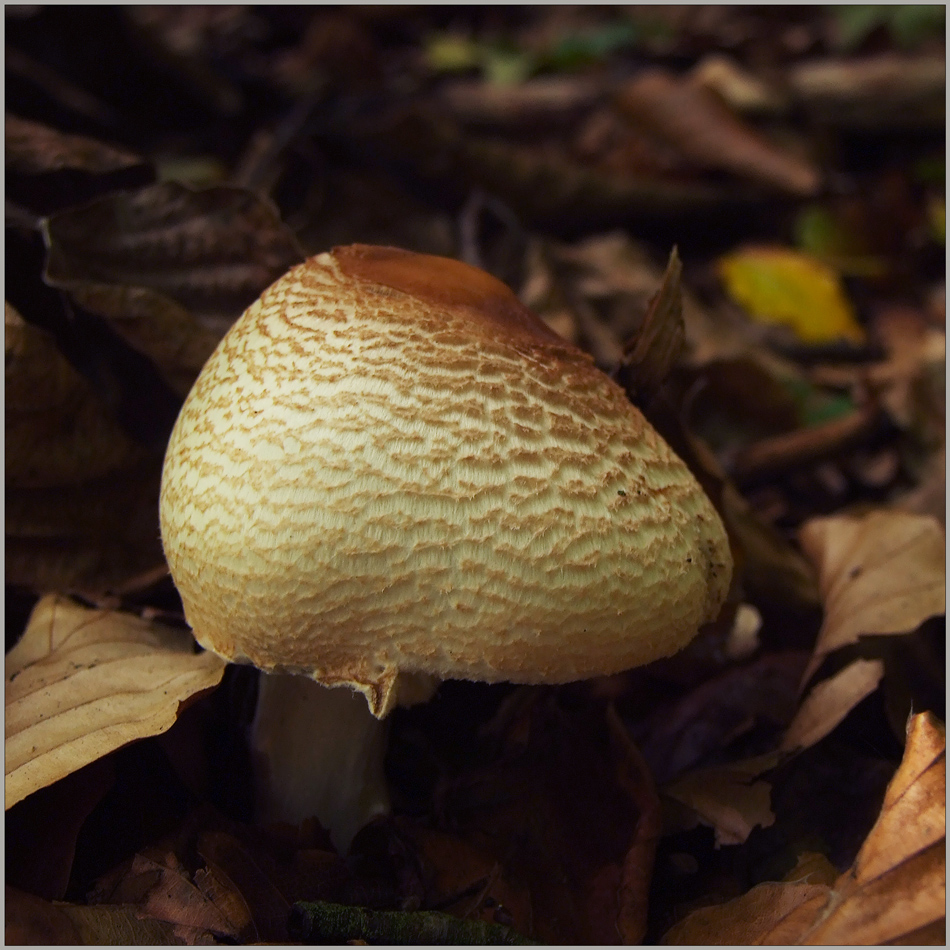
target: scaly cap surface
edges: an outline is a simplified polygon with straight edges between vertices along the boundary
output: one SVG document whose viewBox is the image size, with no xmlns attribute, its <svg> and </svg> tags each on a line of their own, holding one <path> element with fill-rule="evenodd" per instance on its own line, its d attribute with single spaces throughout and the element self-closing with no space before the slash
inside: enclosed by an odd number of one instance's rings
<svg viewBox="0 0 950 950">
<path fill-rule="evenodd" d="M 457 261 L 357 244 L 309 259 L 276 282 L 237 321 L 206 364 L 184 405 L 167 448 L 161 495 L 161 527 L 168 563 L 199 643 L 234 662 L 250 662 L 265 670 L 304 673 L 327 685 L 346 684 L 364 692 L 376 716 L 386 715 L 413 676 L 554 684 L 622 671 L 681 649 L 703 623 L 715 618 L 730 582 L 731 558 L 721 521 L 695 479 L 624 394 L 585 354 L 553 333 L 495 278 Z"/>
</svg>

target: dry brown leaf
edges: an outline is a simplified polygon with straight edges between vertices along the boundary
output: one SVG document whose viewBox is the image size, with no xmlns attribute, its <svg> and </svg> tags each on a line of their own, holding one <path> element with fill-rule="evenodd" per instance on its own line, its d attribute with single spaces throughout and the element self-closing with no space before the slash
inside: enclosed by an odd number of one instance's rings
<svg viewBox="0 0 950 950">
<path fill-rule="evenodd" d="M 5 432 L 6 468 L 6 581 L 44 591 L 67 589 L 101 590 L 133 574 L 163 563 L 156 516 L 161 456 L 132 443 L 86 381 L 65 359 L 45 332 L 26 322 L 7 304 L 5 314 L 6 385 Z"/>
<path fill-rule="evenodd" d="M 57 208 L 80 203 L 106 191 L 141 186 L 152 180 L 153 172 L 141 157 L 85 136 L 67 134 L 36 122 L 26 120 L 8 113 L 5 118 L 5 162 L 7 198 L 42 214 L 49 213 Z"/>
<path fill-rule="evenodd" d="M 5 942 L 9 945 L 106 945 L 121 946 L 144 945 L 182 945 L 184 941 L 177 938 L 170 924 L 152 919 L 142 919 L 133 906 L 87 906 L 48 901 L 8 886 L 5 890 Z"/>
<path fill-rule="evenodd" d="M 771 785 L 758 777 L 775 767 L 783 756 L 779 753 L 769 753 L 765 755 L 720 766 L 696 770 L 675 781 L 663 790 L 666 795 L 685 805 L 695 813 L 700 822 L 713 828 L 717 847 L 745 842 L 754 827 L 769 827 L 775 822 L 775 816 L 771 809 Z"/>
<path fill-rule="evenodd" d="M 70 293 L 82 306 L 104 316 L 125 340 L 152 359 L 172 387 L 183 396 L 223 332 L 264 289 L 304 256 L 294 237 L 271 204 L 251 191 L 224 186 L 195 191 L 173 182 L 164 182 L 132 192 L 119 192 L 51 216 L 43 222 L 48 249 L 46 282 Z"/>
<path fill-rule="evenodd" d="M 165 732 L 176 720 L 181 703 L 219 684 L 226 664 L 213 653 L 195 653 L 191 635 L 115 611 L 87 609 L 59 595 L 49 595 L 37 603 L 23 636 L 6 657 L 5 718 L 5 773 L 6 807 L 134 740 Z"/>
<path fill-rule="evenodd" d="M 630 392 L 635 393 L 640 400 L 647 401 L 656 393 L 679 358 L 685 342 L 681 281 L 682 277 L 682 263 L 674 246 L 660 286 L 651 300 L 637 334 L 625 344 L 620 376 Z"/>
<path fill-rule="evenodd" d="M 819 881 L 800 863 L 801 879 L 789 883 L 769 882 L 756 886 L 737 900 L 695 911 L 666 933 L 664 944 L 808 944 L 812 945 L 905 943 L 917 941 L 943 943 L 945 939 L 945 730 L 931 714 L 915 715 L 908 724 L 908 736 L 903 761 L 887 789 L 879 817 L 852 866 L 830 886 Z"/>
<path fill-rule="evenodd" d="M 134 904 L 140 916 L 170 924 L 176 937 L 184 943 L 210 942 L 206 938 L 211 935 L 254 940 L 257 936 L 247 908 L 232 889 L 206 872 L 198 871 L 194 881 L 172 853 L 167 853 L 160 862 L 140 853 L 135 855 L 127 874 L 119 884 L 116 896 L 135 897 Z"/>
<path fill-rule="evenodd" d="M 943 530 L 934 518 L 889 510 L 875 510 L 861 517 L 841 516 L 812 519 L 805 523 L 799 534 L 802 547 L 817 569 L 825 616 L 805 679 L 812 675 L 826 655 L 867 635 L 908 633 L 930 617 L 945 613 L 945 542 Z"/>
<path fill-rule="evenodd" d="M 942 444 L 945 438 L 945 402 L 946 340 L 944 331 L 930 326 L 921 312 L 909 307 L 894 306 L 882 310 L 874 317 L 874 334 L 887 350 L 887 360 L 869 367 L 867 380 L 897 425 L 911 430 L 923 443 Z"/>
<path fill-rule="evenodd" d="M 884 664 L 878 660 L 856 660 L 834 676 L 816 685 L 802 703 L 794 719 L 787 729 L 780 746 L 784 750 L 805 749 L 815 744 L 831 732 L 857 704 L 876 689 L 884 673 Z"/>
<path fill-rule="evenodd" d="M 144 457 L 144 451 L 133 443 L 107 413 L 87 382 L 62 356 L 49 334 L 25 321 L 8 302 L 5 306 L 5 458 L 7 487 L 40 488 L 57 486 L 98 477 L 134 463 Z"/>
<path fill-rule="evenodd" d="M 721 169 L 802 196 L 813 194 L 817 190 L 820 179 L 818 171 L 810 162 L 784 151 L 761 137 L 737 118 L 719 98 L 703 87 L 659 69 L 649 69 L 622 87 L 617 97 L 617 107 L 627 119 L 671 144 L 691 159 L 705 167 Z"/>
</svg>

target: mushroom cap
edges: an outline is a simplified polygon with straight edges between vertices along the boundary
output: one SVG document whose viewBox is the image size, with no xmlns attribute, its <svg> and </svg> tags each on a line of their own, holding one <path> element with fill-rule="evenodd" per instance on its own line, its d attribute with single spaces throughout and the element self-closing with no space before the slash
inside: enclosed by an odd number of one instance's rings
<svg viewBox="0 0 950 950">
<path fill-rule="evenodd" d="M 594 366 L 590 356 L 559 337 L 492 276 L 454 260 L 356 244 L 311 258 L 279 279 L 235 322 L 206 364 L 183 406 L 168 445 L 161 488 L 161 529 L 167 560 L 198 642 L 227 659 L 361 690 L 377 716 L 385 715 L 414 682 L 430 677 L 557 684 L 622 671 L 682 649 L 702 623 L 715 619 L 730 583 L 732 562 L 723 524 L 694 477 L 614 382 Z"/>
</svg>

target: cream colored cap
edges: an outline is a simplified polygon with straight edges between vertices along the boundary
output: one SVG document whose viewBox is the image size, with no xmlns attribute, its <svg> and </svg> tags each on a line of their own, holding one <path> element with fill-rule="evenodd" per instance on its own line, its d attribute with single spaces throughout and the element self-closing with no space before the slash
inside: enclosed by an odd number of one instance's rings
<svg viewBox="0 0 950 950">
<path fill-rule="evenodd" d="M 228 659 L 272 671 L 304 673 L 327 685 L 346 684 L 363 692 L 377 717 L 392 709 L 408 673 L 494 682 L 561 683 L 624 670 L 679 650 L 719 610 L 731 579 L 731 557 L 721 521 L 695 479 L 624 394 L 584 353 L 557 336 L 496 279 L 459 261 L 355 244 L 312 258 L 277 280 L 236 322 L 206 364 L 181 410 L 167 450 L 161 492 L 161 528 L 167 559 L 198 642 Z"/>
</svg>

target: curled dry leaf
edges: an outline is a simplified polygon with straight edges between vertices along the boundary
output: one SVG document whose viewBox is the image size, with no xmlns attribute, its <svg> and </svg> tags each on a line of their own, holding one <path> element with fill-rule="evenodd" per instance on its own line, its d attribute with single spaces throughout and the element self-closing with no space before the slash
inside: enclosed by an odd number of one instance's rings
<svg viewBox="0 0 950 950">
<path fill-rule="evenodd" d="M 878 660 L 856 660 L 836 675 L 816 685 L 803 702 L 783 738 L 781 748 L 785 750 L 804 749 L 815 744 L 831 732 L 857 704 L 876 689 L 884 673 L 883 663 Z"/>
<path fill-rule="evenodd" d="M 799 535 L 802 548 L 816 567 L 825 614 L 805 680 L 811 676 L 827 654 L 849 644 L 857 643 L 860 636 L 910 633 L 930 617 L 945 613 L 945 534 L 936 518 L 899 511 L 877 510 L 860 517 L 842 516 L 812 519 L 804 524 Z"/>
<path fill-rule="evenodd" d="M 39 213 L 49 213 L 57 208 L 78 203 L 110 190 L 142 186 L 152 180 L 154 174 L 145 161 L 136 155 L 84 136 L 67 134 L 41 124 L 8 113 L 5 118 L 5 167 L 8 198 Z"/>
<path fill-rule="evenodd" d="M 5 775 L 6 807 L 134 740 L 165 732 L 175 721 L 182 703 L 217 685 L 223 674 L 224 662 L 211 653 L 194 653 L 194 642 L 190 634 L 113 611 L 87 609 L 58 595 L 49 595 L 37 603 L 23 636 L 6 657 L 5 710 Z"/>
<path fill-rule="evenodd" d="M 761 775 L 775 767 L 783 757 L 781 753 L 775 752 L 724 765 L 693 771 L 664 789 L 665 794 L 689 808 L 701 823 L 714 828 L 716 847 L 744 842 L 755 827 L 770 827 L 776 819 L 771 807 L 771 785 L 760 779 Z"/>
<path fill-rule="evenodd" d="M 221 334 L 266 287 L 305 256 L 273 205 L 253 192 L 225 186 L 196 191 L 173 182 L 164 182 L 132 192 L 116 192 L 81 207 L 61 211 L 43 221 L 48 250 L 46 283 L 69 292 L 82 306 L 107 318 L 125 340 L 152 359 L 175 390 L 184 396 Z"/>
<path fill-rule="evenodd" d="M 623 86 L 616 97 L 617 108 L 629 121 L 675 147 L 686 156 L 703 167 L 719 169 L 801 196 L 814 194 L 820 183 L 819 172 L 811 163 L 770 143 L 737 118 L 718 97 L 700 84 L 676 77 L 662 69 L 651 69 L 643 72 Z"/>
<path fill-rule="evenodd" d="M 97 589 L 163 562 L 157 527 L 157 504 L 161 459 L 131 442 L 81 375 L 63 358 L 48 334 L 23 320 L 9 304 L 5 310 L 6 396 L 6 570 L 8 582 L 28 585 L 42 591 L 66 587 Z"/>
<path fill-rule="evenodd" d="M 668 931 L 663 942 L 667 944 L 723 945 L 776 944 L 814 945 L 908 943 L 943 943 L 945 939 L 945 730 L 934 717 L 926 713 L 912 717 L 908 725 L 908 736 L 902 764 L 888 786 L 880 814 L 854 862 L 831 886 L 804 872 L 796 881 L 762 883 L 734 901 L 696 911 Z"/>
<path fill-rule="evenodd" d="M 243 942 L 256 941 L 258 936 L 246 904 L 231 882 L 209 869 L 198 870 L 192 877 L 171 852 L 153 857 L 138 853 L 110 896 L 110 903 L 95 906 L 135 906 L 139 917 L 168 925 L 179 942 L 187 944 L 208 943 L 213 935 Z"/>
<path fill-rule="evenodd" d="M 629 391 L 636 393 L 640 400 L 647 401 L 656 393 L 680 356 L 685 340 L 681 283 L 682 265 L 674 246 L 660 286 L 653 298 L 637 334 L 625 344 L 621 368 L 622 378 Z"/>
</svg>

